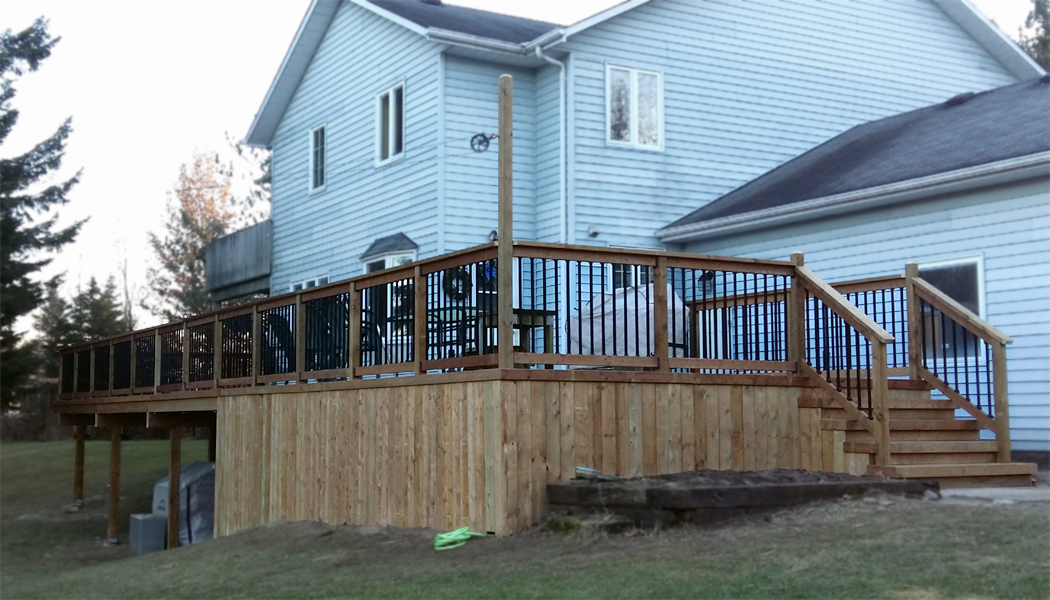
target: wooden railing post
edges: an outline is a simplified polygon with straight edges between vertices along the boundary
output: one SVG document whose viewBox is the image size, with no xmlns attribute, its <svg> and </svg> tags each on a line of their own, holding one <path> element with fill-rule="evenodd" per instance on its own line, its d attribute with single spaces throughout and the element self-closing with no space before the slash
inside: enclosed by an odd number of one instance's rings
<svg viewBox="0 0 1050 600">
<path fill-rule="evenodd" d="M 876 464 L 881 466 L 890 465 L 890 419 L 888 377 L 887 345 L 883 340 L 871 339 L 871 367 L 872 386 L 871 390 L 872 418 L 874 422 L 874 435 L 877 445 Z"/>
<path fill-rule="evenodd" d="M 93 346 L 89 345 L 89 386 L 88 394 L 90 395 L 94 393 L 95 389 L 95 380 L 96 350 Z"/>
<path fill-rule="evenodd" d="M 497 277 L 498 327 L 497 331 L 498 365 L 500 369 L 509 369 L 513 367 L 513 190 L 513 78 L 509 75 L 502 75 L 499 80 L 499 141 L 498 164 L 498 236 Z"/>
<path fill-rule="evenodd" d="M 213 384 L 216 391 L 219 389 L 219 381 L 221 378 L 223 337 L 222 320 L 218 314 L 215 318 L 213 337 Z"/>
<path fill-rule="evenodd" d="M 181 371 L 182 389 L 187 389 L 189 380 L 190 350 L 190 334 L 188 326 L 188 321 L 183 321 L 182 326 Z"/>
<path fill-rule="evenodd" d="M 159 389 L 161 380 L 162 366 L 162 339 L 159 328 L 154 333 L 155 348 L 154 351 L 155 355 L 154 368 L 154 394 L 159 393 Z"/>
<path fill-rule="evenodd" d="M 137 371 L 137 341 L 134 335 L 132 333 L 130 347 L 130 364 L 129 368 L 130 376 L 129 383 L 130 393 L 133 394 L 136 386 Z"/>
<path fill-rule="evenodd" d="M 653 280 L 654 290 L 653 298 L 654 340 L 657 362 L 657 372 L 670 372 L 668 329 L 667 258 L 662 256 L 656 258 L 656 263 Z"/>
<path fill-rule="evenodd" d="M 422 365 L 427 358 L 427 348 L 428 344 L 427 333 L 427 291 L 426 286 L 427 278 L 423 275 L 421 265 L 416 265 L 414 273 L 413 289 L 414 295 L 414 312 L 413 355 L 415 366 L 415 374 L 420 375 L 425 373 Z"/>
<path fill-rule="evenodd" d="M 1006 357 L 1006 344 L 998 341 L 992 344 L 993 376 L 993 388 L 995 408 L 994 422 L 996 439 L 998 448 L 996 462 L 1007 463 L 1011 462 L 1011 450 L 1012 450 L 1008 402 L 1007 368 Z"/>
<path fill-rule="evenodd" d="M 258 304 L 253 305 L 252 320 L 251 353 L 251 368 L 252 386 L 258 385 L 258 376 L 261 372 L 260 358 L 261 352 L 261 337 L 262 333 L 261 322 L 261 316 L 258 310 Z"/>
<path fill-rule="evenodd" d="M 806 299 L 804 289 L 796 272 L 791 281 L 791 286 L 788 296 L 789 303 L 786 307 L 787 319 L 787 329 L 786 333 L 788 361 L 796 363 L 796 372 L 801 373 L 801 363 L 805 361 L 805 324 L 803 316 Z M 804 254 L 800 252 L 793 252 L 790 256 L 790 260 L 797 267 L 804 266 Z"/>
<path fill-rule="evenodd" d="M 359 296 L 355 282 L 351 281 L 349 285 L 348 347 L 349 345 L 348 368 L 348 375 L 351 380 L 355 378 L 359 366 L 361 361 L 361 340 L 362 336 L 361 325 L 361 308 Z"/>
<path fill-rule="evenodd" d="M 295 371 L 299 372 L 296 378 L 298 383 L 304 383 L 306 370 L 306 321 L 305 306 L 302 300 L 302 293 L 296 294 L 295 305 L 295 318 L 294 349 Z"/>
<path fill-rule="evenodd" d="M 907 326 L 908 363 L 909 380 L 920 380 L 919 369 L 922 365 L 921 330 L 922 324 L 921 313 L 921 304 L 914 288 L 914 280 L 919 277 L 918 263 L 907 263 L 905 270 L 905 283 Z"/>
<path fill-rule="evenodd" d="M 79 378 L 79 353 L 74 346 L 72 351 L 73 355 L 73 370 L 72 389 L 68 392 L 75 396 L 77 392 Z"/>
</svg>

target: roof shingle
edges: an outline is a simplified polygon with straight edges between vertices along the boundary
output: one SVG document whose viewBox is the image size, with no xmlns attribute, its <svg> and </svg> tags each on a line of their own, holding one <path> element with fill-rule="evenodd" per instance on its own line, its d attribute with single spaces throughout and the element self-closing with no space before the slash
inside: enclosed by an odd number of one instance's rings
<svg viewBox="0 0 1050 600">
<path fill-rule="evenodd" d="M 554 24 L 464 7 L 424 2 L 420 0 L 367 0 L 372 4 L 423 27 L 447 30 L 479 37 L 521 44 L 531 41 L 558 27 Z"/>
</svg>

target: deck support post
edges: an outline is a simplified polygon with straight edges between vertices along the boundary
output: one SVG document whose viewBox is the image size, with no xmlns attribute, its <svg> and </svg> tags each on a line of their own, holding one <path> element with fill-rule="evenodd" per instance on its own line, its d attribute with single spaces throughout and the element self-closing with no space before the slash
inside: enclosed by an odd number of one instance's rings
<svg viewBox="0 0 1050 600">
<path fill-rule="evenodd" d="M 872 416 L 875 428 L 874 435 L 877 444 L 876 465 L 883 466 L 889 465 L 891 461 L 890 444 L 891 440 L 890 431 L 889 391 L 888 380 L 887 344 L 879 340 L 871 340 L 871 367 L 872 386 L 871 390 Z"/>
<path fill-rule="evenodd" d="M 118 535 L 120 478 L 121 454 L 121 443 L 122 427 L 114 425 L 111 429 L 110 468 L 108 514 L 107 545 L 119 545 Z"/>
<path fill-rule="evenodd" d="M 75 425 L 74 430 L 75 450 L 74 465 L 73 504 L 79 509 L 83 504 L 84 459 L 86 425 Z"/>
<path fill-rule="evenodd" d="M 414 271 L 413 289 L 414 293 L 414 328 L 413 339 L 414 343 L 413 354 L 416 375 L 424 374 L 423 363 L 427 358 L 427 322 L 428 318 L 427 311 L 427 278 L 422 272 L 422 267 L 417 265 Z"/>
<path fill-rule="evenodd" d="M 996 462 L 1003 463 L 1011 462 L 1012 443 L 1010 437 L 1010 425 L 1009 416 L 1006 353 L 1006 345 L 1001 342 L 993 342 L 992 347 L 993 373 L 993 386 L 995 413 L 994 417 L 997 452 Z"/>
<path fill-rule="evenodd" d="M 806 300 L 804 288 L 801 284 L 796 274 L 792 279 L 788 297 L 789 302 L 786 308 L 787 318 L 787 329 L 786 333 L 788 361 L 796 363 L 796 372 L 801 374 L 801 363 L 805 361 L 805 321 L 803 316 Z M 797 267 L 804 267 L 804 254 L 800 252 L 793 252 L 790 256 L 790 260 Z"/>
<path fill-rule="evenodd" d="M 208 440 L 207 459 L 210 462 L 214 463 L 216 460 L 217 427 L 217 422 L 208 428 L 209 434 Z"/>
<path fill-rule="evenodd" d="M 169 429 L 170 441 L 170 447 L 167 526 L 167 549 L 173 549 L 179 547 L 180 487 L 181 428 L 176 426 Z"/>
<path fill-rule="evenodd" d="M 908 356 L 908 367 L 909 379 L 916 381 L 921 380 L 919 370 L 922 365 L 921 331 L 922 323 L 920 302 L 914 288 L 914 280 L 919 277 L 918 263 L 907 263 L 905 270 L 905 282 Z"/>
<path fill-rule="evenodd" d="M 497 278 L 498 326 L 497 330 L 498 364 L 500 369 L 513 369 L 513 186 L 513 78 L 509 75 L 502 75 L 499 79 L 499 127 L 498 180 L 498 235 Z"/>
<path fill-rule="evenodd" d="M 659 256 L 656 260 L 653 282 L 654 287 L 653 296 L 653 314 L 654 330 L 653 334 L 655 350 L 657 361 L 657 372 L 668 373 L 669 369 L 668 311 L 668 301 L 667 288 L 668 284 L 667 271 L 667 257 Z"/>
</svg>

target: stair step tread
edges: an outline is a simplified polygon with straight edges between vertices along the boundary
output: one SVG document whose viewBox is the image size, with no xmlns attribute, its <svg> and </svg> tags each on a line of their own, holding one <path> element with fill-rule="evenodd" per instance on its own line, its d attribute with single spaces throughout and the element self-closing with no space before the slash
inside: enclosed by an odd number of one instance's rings
<svg viewBox="0 0 1050 600">
<path fill-rule="evenodd" d="M 974 463 L 970 464 L 932 464 L 894 465 L 888 468 L 896 472 L 897 476 L 906 478 L 987 476 L 1004 475 L 1034 475 L 1037 467 L 1035 463 Z"/>
<path fill-rule="evenodd" d="M 996 452 L 998 448 L 997 442 L 993 441 L 890 441 L 890 454 L 937 453 L 971 453 Z M 873 454 L 877 453 L 877 443 L 873 441 L 844 441 L 843 446 L 844 452 L 864 453 Z"/>
<path fill-rule="evenodd" d="M 963 431 L 972 431 L 981 429 L 976 421 L 968 420 L 926 419 L 921 420 L 899 419 L 895 420 L 890 418 L 890 429 L 900 431 L 937 430 L 944 431 L 950 430 Z M 821 429 L 844 430 L 862 430 L 866 429 L 864 425 L 856 420 L 844 419 L 821 419 Z"/>
<path fill-rule="evenodd" d="M 936 400 L 932 399 L 916 400 L 900 400 L 891 398 L 888 403 L 889 409 L 915 409 L 930 410 L 935 409 L 950 410 L 955 411 L 954 405 L 949 400 Z"/>
</svg>

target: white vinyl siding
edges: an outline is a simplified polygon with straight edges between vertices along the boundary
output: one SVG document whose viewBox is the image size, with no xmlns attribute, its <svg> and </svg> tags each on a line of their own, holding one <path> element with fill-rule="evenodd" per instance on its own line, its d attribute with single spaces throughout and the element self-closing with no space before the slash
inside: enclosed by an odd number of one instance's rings
<svg viewBox="0 0 1050 600">
<path fill-rule="evenodd" d="M 404 126 L 405 86 L 403 82 L 377 95 L 376 113 L 377 127 L 376 156 L 377 164 L 381 165 L 400 158 L 404 156 Z"/>
<path fill-rule="evenodd" d="M 663 146 L 663 96 L 662 73 L 612 65 L 607 65 L 606 75 L 607 85 L 607 143 L 614 145 L 620 145 L 651 150 L 660 150 Z"/>
</svg>

